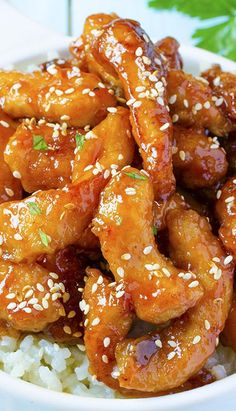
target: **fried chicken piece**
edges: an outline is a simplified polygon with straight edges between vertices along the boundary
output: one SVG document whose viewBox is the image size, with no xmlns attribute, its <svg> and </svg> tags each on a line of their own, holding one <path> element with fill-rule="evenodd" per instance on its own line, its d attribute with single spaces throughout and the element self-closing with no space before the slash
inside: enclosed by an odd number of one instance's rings
<svg viewBox="0 0 236 411">
<path fill-rule="evenodd" d="M 172 170 L 171 151 L 172 129 L 172 125 L 166 105 L 166 91 L 165 68 L 161 57 L 148 37 L 136 21 L 118 19 L 103 27 L 102 32 L 92 44 L 90 50 L 100 67 L 105 72 L 116 72 L 119 77 L 129 107 L 131 111 L 131 117 L 132 131 L 135 139 L 139 147 L 145 170 L 151 175 L 154 186 L 155 195 L 156 199 L 166 199 L 174 190 L 175 182 Z"/>
<path fill-rule="evenodd" d="M 21 177 L 21 182 L 25 191 L 29 193 L 32 193 L 38 190 L 46 190 L 56 188 L 61 188 L 70 183 L 72 174 L 74 155 L 74 151 L 76 147 L 76 140 L 85 134 L 84 130 L 72 128 L 68 129 L 57 123 L 47 123 L 42 120 L 37 123 L 33 119 L 25 121 L 19 125 L 15 133 L 10 139 L 6 147 L 4 159 L 13 173 L 17 171 Z"/>
<path fill-rule="evenodd" d="M 55 282 L 49 271 L 37 264 L 16 264 L 0 261 L 0 275 L 1 283 L 0 306 L 0 319 L 6 321 L 17 330 L 36 332 L 42 331 L 48 324 L 57 320 L 64 312 L 61 302 L 58 300 L 59 296 L 52 292 L 55 286 Z"/>
<path fill-rule="evenodd" d="M 179 52 L 179 49 L 180 45 L 176 39 L 172 37 L 166 37 L 162 39 L 155 43 L 155 47 L 156 47 L 158 51 L 162 53 L 166 59 L 167 65 L 169 70 L 172 69 L 181 70 L 183 67 L 183 61 L 181 56 Z"/>
<path fill-rule="evenodd" d="M 232 73 L 222 71 L 220 65 L 214 65 L 209 69 L 202 73 L 202 75 L 209 83 L 215 95 L 220 99 L 219 102 L 221 101 L 223 111 L 227 114 L 228 117 L 234 121 L 236 120 L 236 75 Z"/>
<path fill-rule="evenodd" d="M 215 138 L 207 137 L 203 129 L 191 128 L 183 128 L 185 127 L 174 125 L 173 147 L 176 149 L 173 149 L 173 163 L 176 179 L 186 187 L 193 189 L 212 186 L 222 179 L 227 174 L 228 164 L 226 158 L 226 154 L 223 148 L 221 148 L 219 142 L 215 136 Z"/>
<path fill-rule="evenodd" d="M 152 229 L 153 221 L 153 190 L 151 182 L 143 172 L 130 167 L 126 167 L 115 176 L 102 192 L 98 211 L 93 221 L 93 231 L 99 238 L 103 255 L 108 262 L 116 281 L 123 279 L 126 284 L 126 291 L 131 294 L 137 316 L 141 319 L 152 323 L 159 324 L 179 316 L 195 305 L 202 295 L 201 287 L 198 282 L 194 282 L 195 276 L 192 272 L 183 272 L 174 266 L 170 259 L 166 258 L 158 251 Z M 196 283 L 196 288 L 190 285 Z"/>
<path fill-rule="evenodd" d="M 229 259 L 234 257 L 236 260 L 236 178 L 232 177 L 232 178 L 228 180 L 221 190 L 218 191 L 217 196 L 218 200 L 216 204 L 216 212 L 218 217 L 221 224 L 219 231 L 219 236 L 225 247 L 232 255 Z"/>
<path fill-rule="evenodd" d="M 82 73 L 78 68 L 74 67 L 65 69 L 57 67 L 52 70 L 48 68 L 47 72 L 37 72 L 24 74 L 16 71 L 10 72 L 0 71 L 0 97 L 2 100 L 2 108 L 6 113 L 15 118 L 20 118 L 25 117 L 41 119 L 43 116 L 48 121 L 62 123 L 66 121 L 68 126 L 83 127 L 87 125 L 94 126 L 106 117 L 108 107 L 116 105 L 116 100 L 114 96 L 109 93 L 108 89 L 101 85 L 99 77 L 94 74 L 88 73 Z"/>
<path fill-rule="evenodd" d="M 22 195 L 22 188 L 21 183 L 19 179 L 14 177 L 9 167 L 4 160 L 4 151 L 10 137 L 14 134 L 17 124 L 13 121 L 0 109 L 0 203 L 2 203 L 10 200 L 14 200 L 21 199 Z"/>
<path fill-rule="evenodd" d="M 198 78 L 195 77 L 180 70 L 172 70 L 168 72 L 167 81 L 167 90 L 169 101 L 170 112 L 172 116 L 172 120 L 183 126 L 188 127 L 207 128 L 214 134 L 217 136 L 226 136 L 233 127 L 230 121 L 225 117 L 221 107 L 217 98 L 212 91 L 208 84 Z"/>
<path fill-rule="evenodd" d="M 233 264 L 225 264 L 226 255 L 218 239 L 212 234 L 210 225 L 205 218 L 201 217 L 195 212 L 190 210 L 176 209 L 169 212 L 167 219 L 172 260 L 179 266 L 193 270 L 196 274 L 196 282 L 200 281 L 204 288 L 204 295 L 197 305 L 161 331 L 152 333 L 146 336 L 135 339 L 131 338 L 117 344 L 116 353 L 120 386 L 129 389 L 134 389 L 142 391 L 157 392 L 165 390 L 170 390 L 181 385 L 200 370 L 208 358 L 214 351 L 217 344 L 219 335 L 223 328 L 230 308 L 233 284 Z"/>
<path fill-rule="evenodd" d="M 87 269 L 88 276 L 83 295 L 83 299 L 80 304 L 85 314 L 85 333 L 84 338 L 86 350 L 90 365 L 89 369 L 91 374 L 96 376 L 98 380 L 103 382 L 116 390 L 119 386 L 113 375 L 113 369 L 115 366 L 115 350 L 116 344 L 126 336 L 131 326 L 133 318 L 132 306 L 130 296 L 125 293 L 123 282 L 117 283 L 111 283 L 99 270 L 93 269 Z"/>
</svg>

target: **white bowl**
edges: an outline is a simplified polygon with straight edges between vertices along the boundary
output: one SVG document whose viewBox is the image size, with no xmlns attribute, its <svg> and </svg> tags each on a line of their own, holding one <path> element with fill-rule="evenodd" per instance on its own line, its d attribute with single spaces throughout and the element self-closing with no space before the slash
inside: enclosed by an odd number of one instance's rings
<svg viewBox="0 0 236 411">
<path fill-rule="evenodd" d="M 144 411 L 222 411 L 222 409 L 230 411 L 235 409 L 236 397 L 236 374 L 206 386 L 189 391 L 172 395 L 154 398 L 136 399 L 107 399 L 80 397 L 68 394 L 54 392 L 14 378 L 0 371 L 0 411 L 7 411 L 112 411 Z M 38 45 L 36 50 L 33 48 L 22 53 L 22 50 L 16 51 L 15 56 L 6 56 L 1 58 L 0 65 L 2 67 L 11 63 L 18 69 L 24 69 L 30 64 L 37 64 L 46 60 L 48 56 L 48 51 L 58 50 L 60 56 L 67 56 L 68 38 L 62 41 Z M 236 63 L 211 53 L 198 48 L 182 46 L 180 50 L 184 60 L 185 66 L 185 70 L 196 75 L 205 69 L 210 67 L 214 63 L 219 63 L 225 71 L 229 71 L 236 72 Z"/>
</svg>

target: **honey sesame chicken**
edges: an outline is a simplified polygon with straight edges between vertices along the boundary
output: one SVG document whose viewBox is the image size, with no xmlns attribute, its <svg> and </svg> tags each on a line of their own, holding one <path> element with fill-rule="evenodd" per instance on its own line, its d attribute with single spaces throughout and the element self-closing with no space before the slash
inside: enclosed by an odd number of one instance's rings
<svg viewBox="0 0 236 411">
<path fill-rule="evenodd" d="M 14 133 L 18 123 L 15 122 L 0 109 L 0 204 L 6 201 L 13 200 L 21 199 L 22 195 L 22 187 L 21 182 L 17 175 L 15 178 L 4 159 L 4 151 L 9 139 Z"/>
<path fill-rule="evenodd" d="M 63 123 L 62 116 L 68 116 L 67 124 L 70 126 L 81 127 L 88 125 L 94 126 L 106 117 L 106 111 L 107 107 L 116 106 L 116 100 L 106 87 L 99 87 L 100 79 L 95 74 L 89 73 L 83 73 L 76 67 L 63 69 L 58 67 L 44 72 L 35 71 L 37 72 L 24 74 L 19 72 L 0 72 L 0 95 L 3 110 L 12 117 L 16 118 L 27 117 L 34 117 L 39 120 L 43 117 L 50 122 L 56 122 Z"/>
<path fill-rule="evenodd" d="M 117 282 L 121 279 L 127 283 L 126 289 L 131 294 L 137 316 L 141 319 L 152 323 L 159 324 L 181 315 L 188 309 L 196 304 L 202 296 L 202 289 L 194 274 L 190 271 L 183 272 L 175 267 L 172 262 L 161 255 L 157 248 L 152 230 L 153 218 L 153 203 L 154 197 L 152 185 L 146 174 L 130 167 L 126 167 L 113 178 L 102 193 L 98 211 L 93 221 L 93 231 L 99 238 L 103 255 L 104 255 Z M 143 237 L 139 238 L 141 232 Z"/>
<path fill-rule="evenodd" d="M 89 363 L 90 376 L 86 383 L 110 387 L 112 394 L 129 398 L 157 396 L 181 392 L 214 382 L 217 377 L 208 365 L 219 342 L 236 350 L 236 299 L 233 287 L 236 256 L 236 117 L 235 102 L 236 76 L 215 65 L 197 76 L 186 73 L 178 41 L 167 36 L 154 44 L 138 22 L 110 14 L 92 14 L 86 19 L 82 35 L 71 43 L 66 59 L 61 57 L 41 63 L 34 72 L 0 71 L 0 338 L 10 336 L 19 345 L 29 333 L 57 347 L 70 348 L 70 354 L 83 358 L 81 369 Z"/>
</svg>

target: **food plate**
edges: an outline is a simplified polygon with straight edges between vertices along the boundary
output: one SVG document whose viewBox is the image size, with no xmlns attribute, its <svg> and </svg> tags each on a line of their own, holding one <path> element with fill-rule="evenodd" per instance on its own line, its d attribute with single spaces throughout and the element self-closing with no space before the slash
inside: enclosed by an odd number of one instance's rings
<svg viewBox="0 0 236 411">
<path fill-rule="evenodd" d="M 144 408 L 149 411 L 155 410 L 168 411 L 190 411 L 220 410 L 224 407 L 227 410 L 233 409 L 236 399 L 235 387 L 236 385 L 236 374 L 209 385 L 186 392 L 162 397 L 143 399 L 107 399 L 78 397 L 68 394 L 54 392 L 14 378 L 0 371 L 0 409 L 6 411 L 10 410 L 27 411 L 73 411 L 77 410 L 84 411 L 90 411 L 95 410 L 100 411 L 121 410 L 138 411 Z M 61 40 L 49 45 L 41 45 L 37 51 L 34 50 L 23 53 L 17 52 L 13 62 L 3 58 L 0 65 L 3 67 L 13 63 L 14 68 L 25 70 L 56 56 L 67 57 L 68 53 L 68 45 L 69 39 L 65 38 L 63 42 Z M 183 58 L 185 71 L 197 75 L 202 71 L 210 67 L 213 63 L 217 63 L 221 65 L 223 70 L 227 71 L 236 72 L 236 63 L 230 61 L 214 54 L 197 48 L 191 47 L 181 46 L 180 51 Z"/>
</svg>

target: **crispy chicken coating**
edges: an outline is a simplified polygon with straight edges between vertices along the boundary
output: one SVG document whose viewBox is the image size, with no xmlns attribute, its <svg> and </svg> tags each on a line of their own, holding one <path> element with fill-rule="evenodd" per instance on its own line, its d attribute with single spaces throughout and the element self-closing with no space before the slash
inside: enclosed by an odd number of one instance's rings
<svg viewBox="0 0 236 411">
<path fill-rule="evenodd" d="M 102 173 L 106 180 L 124 166 L 132 162 L 134 153 L 134 141 L 131 132 L 131 127 L 129 119 L 129 110 L 123 107 L 119 107 L 113 109 L 104 120 L 91 131 L 85 135 L 76 151 L 72 179 L 74 183 L 78 183 L 84 180 L 91 178 L 95 175 Z"/>
<path fill-rule="evenodd" d="M 204 80 L 195 77 L 180 70 L 172 70 L 168 72 L 167 81 L 167 90 L 169 101 L 170 112 L 172 116 L 172 120 L 184 126 L 189 127 L 193 126 L 199 128 L 207 128 L 214 134 L 217 136 L 226 136 L 232 128 L 231 122 L 225 117 L 221 107 L 222 101 L 217 98 L 209 86 Z"/>
<path fill-rule="evenodd" d="M 99 238 L 103 255 L 108 262 L 116 281 L 122 279 L 127 283 L 126 291 L 131 294 L 137 316 L 141 319 L 152 323 L 159 324 L 181 315 L 189 308 L 194 306 L 202 295 L 202 291 L 199 283 L 195 281 L 195 275 L 190 272 L 183 272 L 174 266 L 170 260 L 161 255 L 157 248 L 152 230 L 153 218 L 153 190 L 152 185 L 146 174 L 130 167 L 125 167 L 119 174 L 114 177 L 102 193 L 97 214 L 93 222 L 93 231 Z"/>
<path fill-rule="evenodd" d="M 8 202 L 0 205 L 0 227 L 1 247 L 2 258 L 13 262 L 30 261 L 34 261 L 42 254 L 54 254 L 57 250 L 65 248 L 67 245 L 74 244 L 78 241 L 83 232 L 88 226 L 92 219 L 94 211 L 98 204 L 100 192 L 104 186 L 104 181 L 103 176 L 94 176 L 93 180 L 84 181 L 80 184 L 75 186 L 69 186 L 62 189 L 43 191 L 39 191 L 23 200 L 16 202 Z"/>
<path fill-rule="evenodd" d="M 100 83 L 100 79 L 95 74 L 87 73 L 83 73 L 76 67 L 62 69 L 64 68 L 57 67 L 52 70 L 48 69 L 46 72 L 36 72 L 28 74 L 23 74 L 19 72 L 0 72 L 0 97 L 2 101 L 2 107 L 4 111 L 14 118 L 28 117 L 30 118 L 34 117 L 38 119 L 45 117 L 47 121 L 63 123 L 66 117 L 68 126 L 83 127 L 87 125 L 94 126 L 106 117 L 107 107 L 116 106 L 116 98 Z"/>
<path fill-rule="evenodd" d="M 213 67 L 203 73 L 202 75 L 209 83 L 214 93 L 218 98 L 222 100 L 222 106 L 224 111 L 230 119 L 231 118 L 234 122 L 236 119 L 236 75 L 232 73 L 228 72 L 222 72 L 220 65 L 213 65 Z"/>
<path fill-rule="evenodd" d="M 171 249 L 172 260 L 179 266 L 193 270 L 196 274 L 196 281 L 200 281 L 204 288 L 204 294 L 200 302 L 181 317 L 177 319 L 169 326 L 158 332 L 136 339 L 129 339 L 117 344 L 116 353 L 119 374 L 118 378 L 121 387 L 143 391 L 158 392 L 171 389 L 179 386 L 200 370 L 208 358 L 214 351 L 217 344 L 219 335 L 223 328 L 229 311 L 232 293 L 233 264 L 225 264 L 226 255 L 219 241 L 211 232 L 211 227 L 205 218 L 201 217 L 195 212 L 190 210 L 177 209 L 170 211 L 167 220 Z"/>
<path fill-rule="evenodd" d="M 221 190 L 219 190 L 217 194 L 218 200 L 216 204 L 216 212 L 221 224 L 219 231 L 219 236 L 225 247 L 232 255 L 232 256 L 228 258 L 236 258 L 236 178 L 232 177 L 232 178 L 228 180 Z"/>
<path fill-rule="evenodd" d="M 181 56 L 179 52 L 179 46 L 180 46 L 178 42 L 175 38 L 170 37 L 166 37 L 162 39 L 155 43 L 155 47 L 159 50 L 158 51 L 162 53 L 166 59 L 166 62 L 169 70 L 175 69 L 180 71 L 183 67 L 183 61 Z"/>
<path fill-rule="evenodd" d="M 62 304 L 58 299 L 58 295 L 54 294 L 55 282 L 49 271 L 37 264 L 15 264 L 0 260 L 0 267 L 1 290 L 0 299 L 0 319 L 6 321 L 17 330 L 37 332 L 44 330 L 45 326 L 57 320 L 64 312 Z"/>
<path fill-rule="evenodd" d="M 22 193 L 22 188 L 20 180 L 14 177 L 9 167 L 4 160 L 4 151 L 10 137 L 14 134 L 17 124 L 13 121 L 0 109 L 0 203 L 2 203 L 11 200 L 21 199 Z"/>
<path fill-rule="evenodd" d="M 183 128 L 185 127 L 174 125 L 173 148 L 173 163 L 176 179 L 185 186 L 192 189 L 212 186 L 222 179 L 227 174 L 228 164 L 226 158 L 226 154 L 223 148 L 221 148 L 219 142 L 216 137 L 212 138 L 206 136 L 203 129 L 191 128 Z"/>
<path fill-rule="evenodd" d="M 152 177 L 155 193 L 155 197 L 165 199 L 172 193 L 175 183 L 172 168 L 171 154 L 172 125 L 166 105 L 166 94 L 165 89 L 166 85 L 164 65 L 160 55 L 155 49 L 153 44 L 137 22 L 129 20 L 118 19 L 112 22 L 103 28 L 102 33 L 91 45 L 91 51 L 98 65 L 98 62 L 105 72 L 109 72 L 109 66 L 118 74 L 129 107 L 131 112 L 131 121 L 133 134 L 140 149 L 144 167 Z"/>
<path fill-rule="evenodd" d="M 84 134 L 84 130 L 72 128 L 67 129 L 66 122 L 64 127 L 57 123 L 47 123 L 42 120 L 37 124 L 34 119 L 25 121 L 19 125 L 15 133 L 11 138 L 6 147 L 4 157 L 13 174 L 16 170 L 21 176 L 21 182 L 25 191 L 29 193 L 32 193 L 38 190 L 46 190 L 56 188 L 61 188 L 70 183 L 73 166 L 74 155 L 74 151 L 76 147 L 76 138 Z"/>
<path fill-rule="evenodd" d="M 126 336 L 131 326 L 133 318 L 132 306 L 130 296 L 125 293 L 123 280 L 118 283 L 111 283 L 107 278 L 103 276 L 99 270 L 93 269 L 88 269 L 87 273 L 89 276 L 84 289 L 83 298 L 80 304 L 85 314 L 85 333 L 84 338 L 86 350 L 90 364 L 90 373 L 95 376 L 100 381 L 102 381 L 112 388 L 118 388 L 117 382 L 112 375 L 113 369 L 115 365 L 115 355 L 114 355 L 116 344 Z"/>
</svg>

